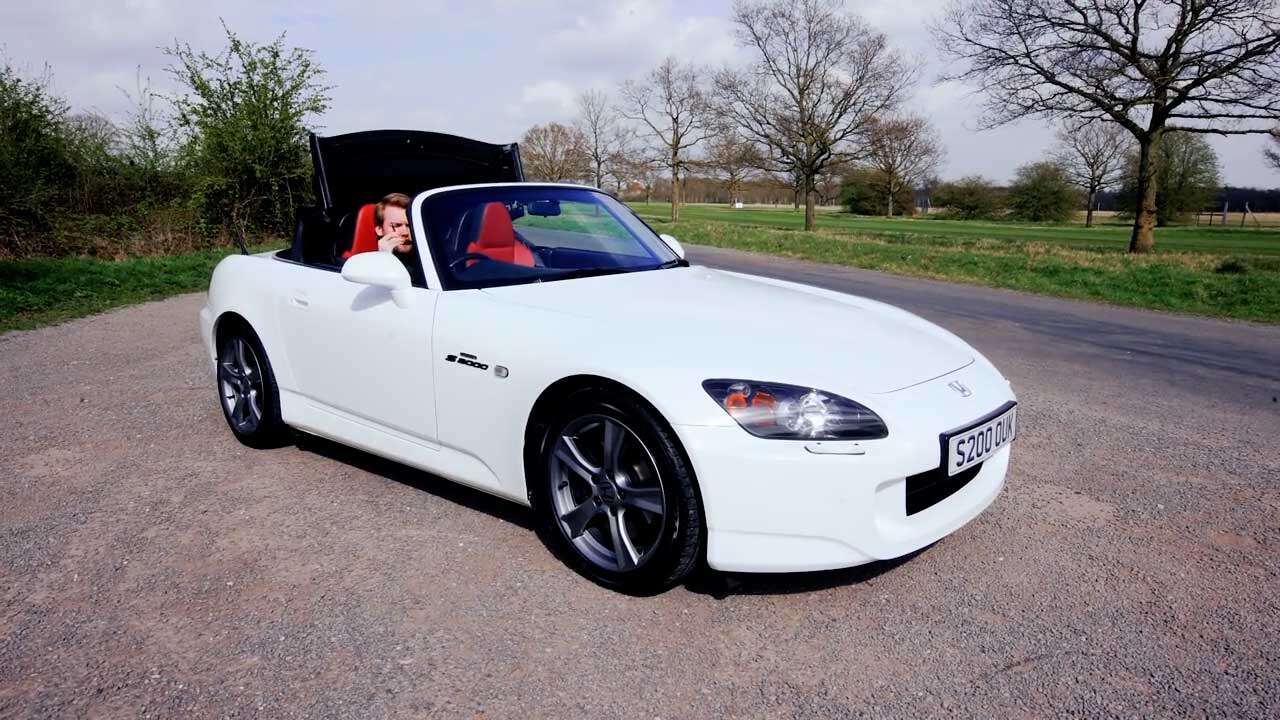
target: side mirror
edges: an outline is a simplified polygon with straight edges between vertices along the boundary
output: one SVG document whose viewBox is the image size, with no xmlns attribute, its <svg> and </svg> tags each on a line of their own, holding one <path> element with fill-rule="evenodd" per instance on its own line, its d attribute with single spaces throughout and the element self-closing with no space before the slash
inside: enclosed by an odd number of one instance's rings
<svg viewBox="0 0 1280 720">
<path fill-rule="evenodd" d="M 660 234 L 659 237 L 682 259 L 686 259 L 685 251 L 683 247 L 674 236 L 667 234 Z"/>
<path fill-rule="evenodd" d="M 403 308 L 408 307 L 411 296 L 410 291 L 412 283 L 408 272 L 399 259 L 386 252 L 377 251 L 359 253 L 346 260 L 342 268 L 341 275 L 347 281 L 370 286 L 384 288 L 390 291 L 393 300 L 397 306 Z"/>
</svg>

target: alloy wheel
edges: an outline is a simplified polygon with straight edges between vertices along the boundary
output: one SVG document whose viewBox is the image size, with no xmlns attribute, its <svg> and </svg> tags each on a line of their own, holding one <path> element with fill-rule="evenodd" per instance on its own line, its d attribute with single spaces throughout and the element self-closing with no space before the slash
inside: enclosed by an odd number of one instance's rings
<svg viewBox="0 0 1280 720">
<path fill-rule="evenodd" d="M 661 475 L 651 453 L 639 436 L 618 419 L 604 415 L 594 414 L 577 418 L 565 426 L 557 438 L 549 460 L 549 476 L 552 504 L 559 527 L 577 552 L 597 567 L 612 572 L 628 572 L 641 567 L 655 554 L 667 529 L 666 498 Z"/>
<path fill-rule="evenodd" d="M 245 337 L 236 335 L 223 344 L 219 358 L 218 373 L 222 398 L 227 415 L 237 432 L 252 433 L 261 424 L 263 412 L 264 382 L 260 361 L 251 343 Z"/>
</svg>

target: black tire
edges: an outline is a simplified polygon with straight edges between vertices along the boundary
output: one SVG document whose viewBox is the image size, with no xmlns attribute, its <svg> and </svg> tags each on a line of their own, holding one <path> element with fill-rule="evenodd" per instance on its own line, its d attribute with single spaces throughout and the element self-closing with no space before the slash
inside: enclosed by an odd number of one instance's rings
<svg viewBox="0 0 1280 720">
<path fill-rule="evenodd" d="M 703 553 L 705 524 L 693 469 L 670 427 L 644 402 L 615 389 L 589 388 L 575 392 L 559 405 L 542 432 L 534 467 L 530 469 L 531 497 L 538 531 L 550 550 L 581 575 L 605 587 L 632 595 L 658 594 L 680 583 L 698 566 Z M 586 434 L 613 423 L 627 435 L 613 462 L 622 480 L 606 483 L 604 452 L 595 464 L 601 476 L 589 481 L 584 474 L 564 469 L 565 463 L 556 460 L 557 448 L 565 432 L 581 427 L 583 434 L 573 436 L 586 444 Z M 587 497 L 604 504 L 600 495 L 612 485 L 611 506 L 602 509 L 574 539 L 561 511 Z M 613 553 L 615 567 L 606 567 L 598 548 L 608 554 L 610 538 L 615 549 L 620 535 L 608 532 L 615 522 L 626 530 L 627 561 L 619 551 Z M 638 505 L 641 494 L 656 502 L 653 487 L 660 487 L 662 516 Z M 644 470 L 645 458 L 651 461 L 651 470 Z M 618 562 L 635 565 L 623 569 Z M 597 443 L 602 450 L 609 442 Z"/>
<path fill-rule="evenodd" d="M 244 445 L 258 449 L 274 448 L 287 444 L 288 428 L 281 418 L 278 388 L 270 362 L 259 338 L 248 324 L 236 318 L 228 318 L 217 334 L 217 374 L 215 386 L 224 418 L 236 438 Z M 241 357 L 237 351 L 242 348 L 245 352 Z"/>
</svg>

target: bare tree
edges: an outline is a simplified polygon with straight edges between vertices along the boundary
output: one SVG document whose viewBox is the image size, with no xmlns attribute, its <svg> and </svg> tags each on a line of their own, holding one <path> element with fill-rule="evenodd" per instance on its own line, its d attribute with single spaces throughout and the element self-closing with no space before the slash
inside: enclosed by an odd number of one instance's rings
<svg viewBox="0 0 1280 720">
<path fill-rule="evenodd" d="M 638 123 L 642 129 L 664 152 L 664 159 L 671 176 L 671 222 L 678 222 L 680 199 L 680 174 L 688 163 L 690 151 L 709 136 L 713 129 L 713 120 L 698 70 L 692 66 L 686 66 L 669 57 L 640 82 L 626 81 L 619 90 L 624 102 L 623 116 Z"/>
<path fill-rule="evenodd" d="M 886 215 L 892 218 L 894 197 L 903 191 L 910 190 L 936 171 L 944 156 L 944 149 L 936 131 L 925 117 L 913 115 L 899 115 L 877 120 L 870 125 L 866 147 L 868 163 L 879 174 L 886 197 Z"/>
<path fill-rule="evenodd" d="M 99 113 L 92 111 L 71 114 L 65 121 L 67 128 L 73 135 L 75 139 L 92 143 L 110 153 L 118 153 L 120 149 L 120 130 L 110 119 Z"/>
<path fill-rule="evenodd" d="M 652 156 L 642 155 L 629 156 L 623 161 L 623 165 L 633 182 L 639 185 L 644 194 L 646 204 L 651 203 L 654 190 L 657 184 L 663 163 Z"/>
<path fill-rule="evenodd" d="M 578 181 L 588 173 L 588 158 L 582 133 L 576 128 L 555 122 L 551 122 L 544 125 L 534 125 L 522 136 L 520 147 L 523 164 L 530 178 L 549 182 Z"/>
<path fill-rule="evenodd" d="M 629 132 L 622 135 L 622 140 L 616 153 L 608 165 L 609 173 L 615 184 L 619 196 L 628 190 L 638 187 L 644 193 L 645 203 L 650 202 L 661 170 L 666 164 L 662 151 L 642 142 L 634 132 Z"/>
<path fill-rule="evenodd" d="M 1029 116 L 1063 118 L 1077 126 L 1098 120 L 1114 121 L 1135 137 L 1139 152 L 1138 199 L 1129 251 L 1146 253 L 1153 248 L 1157 209 L 1155 151 L 1164 133 L 1177 131 L 1229 135 L 1270 132 L 1280 111 L 1277 90 L 1280 86 L 1280 22 L 1273 0 L 956 0 L 934 29 L 937 44 L 957 69 L 941 78 L 972 82 L 986 94 L 986 125 L 991 127 Z"/>
<path fill-rule="evenodd" d="M 585 152 L 592 171 L 591 175 L 595 186 L 602 189 L 610 164 L 614 162 L 628 133 L 621 125 L 618 112 L 611 106 L 608 94 L 599 90 L 589 90 L 580 94 L 577 100 L 579 113 L 574 125 L 583 136 Z"/>
<path fill-rule="evenodd" d="M 625 189 L 637 181 L 637 175 L 642 165 L 651 165 L 654 161 L 650 149 L 640 144 L 633 129 L 619 123 L 618 142 L 611 156 L 605 165 L 605 174 L 613 183 L 616 195 L 621 196 Z"/>
<path fill-rule="evenodd" d="M 740 128 L 746 137 L 759 144 L 778 170 L 794 176 L 805 199 L 805 230 L 814 228 L 814 192 L 816 180 L 827 164 L 852 154 L 851 140 L 865 133 L 872 118 L 892 111 L 906 95 L 916 72 L 888 46 L 886 38 L 843 10 L 842 0 L 768 0 L 764 2 L 736 1 L 733 16 L 739 44 L 754 50 L 760 61 L 748 69 L 725 69 L 716 75 L 715 90 L 720 112 Z"/>
<path fill-rule="evenodd" d="M 171 167 L 176 158 L 177 151 L 173 134 L 166 131 L 169 120 L 157 106 L 157 100 L 163 100 L 152 90 L 150 77 L 144 78 L 140 66 L 136 68 L 135 91 L 131 93 L 123 88 L 118 88 L 132 107 L 122 131 L 123 153 L 127 159 L 141 169 L 147 177 L 147 183 L 155 183 L 160 172 Z"/>
<path fill-rule="evenodd" d="M 1273 131 L 1270 140 L 1271 147 L 1264 150 L 1264 154 L 1269 164 L 1275 169 L 1280 170 L 1280 131 Z"/>
<path fill-rule="evenodd" d="M 755 145 L 746 141 L 732 130 L 725 130 L 715 136 L 708 144 L 702 165 L 715 177 L 721 181 L 729 196 L 730 205 L 739 200 L 744 183 L 756 174 L 762 160 Z"/>
<path fill-rule="evenodd" d="M 1064 170 L 1070 180 L 1084 190 L 1087 195 L 1086 227 L 1092 227 L 1097 194 L 1120 181 L 1125 169 L 1131 143 L 1131 136 L 1125 129 L 1114 123 L 1098 121 L 1076 128 L 1062 126 L 1057 135 L 1058 145 L 1053 154 L 1054 162 Z"/>
</svg>

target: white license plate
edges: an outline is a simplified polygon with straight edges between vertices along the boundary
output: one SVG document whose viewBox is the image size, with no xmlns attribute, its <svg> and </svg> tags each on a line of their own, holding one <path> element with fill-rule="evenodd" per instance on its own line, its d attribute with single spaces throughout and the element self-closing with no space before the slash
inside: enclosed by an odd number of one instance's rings
<svg viewBox="0 0 1280 720">
<path fill-rule="evenodd" d="M 954 475 L 991 457 L 996 451 L 1013 441 L 1016 433 L 1016 407 L 989 421 L 950 436 L 947 442 L 947 450 L 946 463 L 949 476 Z"/>
</svg>

